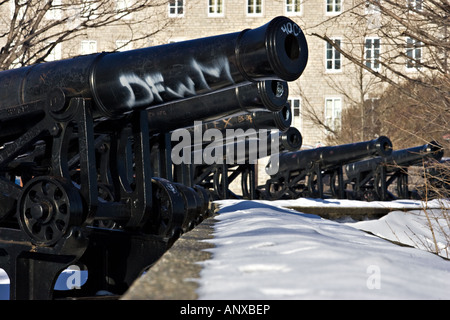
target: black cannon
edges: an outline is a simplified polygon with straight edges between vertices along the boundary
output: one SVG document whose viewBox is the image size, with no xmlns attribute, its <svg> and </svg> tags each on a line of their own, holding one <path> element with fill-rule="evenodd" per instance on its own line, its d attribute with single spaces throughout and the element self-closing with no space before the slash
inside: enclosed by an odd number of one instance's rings
<svg viewBox="0 0 450 320">
<path fill-rule="evenodd" d="M 393 151 L 391 155 L 350 163 L 344 166 L 347 177 L 345 183 L 349 189 L 348 192 L 352 199 L 369 200 L 378 200 L 409 199 L 412 195 L 408 185 L 408 168 L 432 160 L 440 160 L 443 155 L 443 147 L 434 141 L 427 144 L 410 148 Z M 397 182 L 394 193 L 388 189 L 396 180 Z"/>
<path fill-rule="evenodd" d="M 199 128 L 195 126 L 187 128 L 193 136 L 196 129 L 204 132 L 209 129 L 218 129 L 226 134 L 226 130 L 231 130 L 229 129 L 246 131 L 250 129 L 258 130 L 261 129 L 276 129 L 282 132 L 284 132 L 289 129 L 292 122 L 292 113 L 290 109 L 290 106 L 287 102 L 281 110 L 277 111 L 260 110 L 249 112 L 236 113 L 231 116 L 212 121 L 197 123 L 202 126 Z"/>
<path fill-rule="evenodd" d="M 288 97 L 288 86 L 285 81 L 273 80 L 268 80 L 250 83 L 250 84 L 218 92 L 213 94 L 198 96 L 177 102 L 149 109 L 148 114 L 149 125 L 152 131 L 165 132 L 188 126 L 193 126 L 195 121 L 211 122 L 211 114 L 213 120 L 224 117 L 232 117 L 239 112 L 243 113 L 265 110 L 277 112 L 284 108 Z M 163 120 L 170 114 L 171 118 L 170 124 Z"/>
<path fill-rule="evenodd" d="M 392 151 L 392 142 L 386 137 L 382 136 L 376 139 L 368 141 L 336 146 L 323 147 L 292 152 L 287 152 L 276 155 L 269 161 L 266 170 L 270 177 L 267 181 L 265 188 L 265 197 L 269 199 L 294 198 L 303 197 L 325 198 L 324 183 L 325 177 L 329 178 L 330 191 L 329 192 L 332 197 L 344 198 L 344 185 L 342 167 L 344 164 L 376 155 L 389 155 Z"/>
<path fill-rule="evenodd" d="M 260 128 L 275 129 L 286 131 L 290 126 L 292 119 L 289 105 L 286 103 L 288 95 L 288 87 L 286 81 L 266 80 L 204 96 L 184 100 L 148 110 L 148 114 L 152 145 L 151 155 L 154 172 L 158 176 L 172 180 L 172 170 L 171 151 L 172 139 L 178 140 L 172 134 L 172 130 L 183 127 L 186 140 L 190 140 L 194 144 L 202 144 L 203 133 L 209 129 L 215 129 L 223 131 L 231 129 L 244 131 L 252 128 L 256 130 Z M 163 121 L 167 114 L 173 115 L 170 122 Z M 209 119 L 214 114 L 213 120 Z M 190 181 L 183 178 L 182 181 Z"/>
<path fill-rule="evenodd" d="M 76 294 L 90 295 L 101 289 L 121 294 L 142 270 L 153 263 L 168 247 L 179 233 L 187 231 L 208 213 L 209 195 L 201 186 L 182 184 L 154 174 L 151 156 L 153 131 L 149 117 L 152 108 L 166 107 L 171 111 L 159 120 L 170 124 L 171 118 L 178 119 L 180 110 L 170 108 L 171 104 L 244 86 L 256 81 L 292 81 L 299 77 L 306 65 L 308 53 L 304 34 L 294 22 L 284 17 L 277 17 L 262 27 L 224 35 L 123 52 L 101 53 L 0 72 L 0 267 L 8 273 L 11 283 L 11 299 L 48 299 L 54 297 L 53 285 L 58 274 L 68 266 L 75 263 L 89 269 L 89 280 Z M 204 116 L 208 118 L 222 117 L 211 107 Z M 170 153 L 170 146 L 164 145 L 165 150 Z M 183 128 L 192 124 L 180 123 Z"/>
<path fill-rule="evenodd" d="M 219 140 L 196 147 L 189 148 L 191 159 L 190 164 L 182 164 L 175 167 L 175 180 L 188 185 L 199 185 L 212 192 L 213 198 L 218 199 L 236 198 L 255 199 L 260 198 L 257 186 L 257 165 L 259 160 L 284 150 L 291 151 L 300 149 L 302 142 L 301 133 L 295 127 L 289 127 L 285 132 L 262 130 L 251 130 Z M 235 180 L 236 184 L 233 191 L 230 186 Z"/>
</svg>

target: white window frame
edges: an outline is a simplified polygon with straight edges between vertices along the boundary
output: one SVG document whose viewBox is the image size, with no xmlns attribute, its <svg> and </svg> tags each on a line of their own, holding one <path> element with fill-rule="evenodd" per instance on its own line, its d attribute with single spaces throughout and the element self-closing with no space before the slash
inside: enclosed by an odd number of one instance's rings
<svg viewBox="0 0 450 320">
<path fill-rule="evenodd" d="M 381 0 L 376 1 L 379 3 L 377 5 L 373 4 L 366 0 L 365 3 L 365 11 L 364 9 L 365 14 L 370 14 L 368 15 L 375 14 L 380 14 L 381 12 L 381 7 L 380 9 L 381 4 Z"/>
<path fill-rule="evenodd" d="M 80 53 L 83 55 L 89 55 L 87 54 L 97 53 L 97 41 L 95 40 L 82 40 L 81 43 L 80 49 Z"/>
<path fill-rule="evenodd" d="M 116 10 L 117 12 L 124 11 L 126 12 L 132 5 L 132 1 L 134 0 L 116 0 Z M 124 20 L 131 20 L 133 17 L 133 13 L 131 12 L 125 15 L 121 14 L 117 14 Z"/>
<path fill-rule="evenodd" d="M 338 96 L 327 96 L 329 97 L 325 97 L 325 105 L 324 116 L 325 124 L 330 128 L 335 131 L 338 131 L 342 129 L 342 104 L 343 106 L 342 98 Z M 330 105 L 332 109 L 330 113 L 331 117 L 329 115 L 329 109 Z M 339 127 L 340 128 L 336 128 L 336 123 Z"/>
<path fill-rule="evenodd" d="M 305 0 L 285 0 L 285 12 L 286 16 L 299 16 L 303 14 L 303 1 Z M 298 10 L 295 9 L 298 8 Z"/>
<path fill-rule="evenodd" d="M 290 111 L 292 114 L 292 121 L 291 126 L 295 127 L 300 130 L 302 129 L 302 123 L 303 125 L 302 116 L 302 98 L 299 96 L 291 96 L 287 98 L 290 105 L 291 106 Z"/>
<path fill-rule="evenodd" d="M 57 43 L 45 60 L 47 62 L 61 60 L 62 58 L 62 45 L 61 43 Z M 54 42 L 55 41 L 49 41 L 48 44 L 50 44 Z"/>
<path fill-rule="evenodd" d="M 246 0 L 247 5 L 246 6 L 246 15 L 249 17 L 260 17 L 263 15 L 264 7 L 264 0 Z M 260 12 L 256 12 L 258 7 L 260 7 Z M 260 2 L 260 4 L 257 3 Z"/>
<path fill-rule="evenodd" d="M 379 72 L 381 69 L 381 53 L 382 47 L 381 42 L 381 38 L 377 37 L 366 37 L 364 41 L 364 62 L 365 66 L 370 68 L 375 71 Z M 367 48 L 367 41 L 371 41 L 371 45 L 370 48 Z M 379 45 L 375 48 L 375 41 L 378 40 Z M 368 54 L 369 51 L 370 53 L 370 58 L 367 58 Z M 378 67 L 375 67 L 375 65 L 378 60 Z M 375 57 L 376 53 L 378 53 L 378 57 Z M 370 66 L 368 64 L 369 62 Z"/>
<path fill-rule="evenodd" d="M 406 57 L 406 62 L 405 66 L 407 71 L 411 71 L 413 72 L 417 71 L 421 69 L 421 64 L 423 56 L 423 42 L 420 41 L 411 37 L 406 37 L 405 41 L 406 43 L 406 49 L 405 53 Z M 411 43 L 412 47 L 409 46 L 409 43 Z M 418 61 L 419 65 L 415 65 Z M 412 63 L 412 66 L 410 66 L 410 63 Z"/>
<path fill-rule="evenodd" d="M 52 6 L 45 14 L 45 19 L 50 20 L 60 20 L 62 17 L 62 9 L 61 11 L 62 0 L 53 0 L 52 5 Z"/>
<path fill-rule="evenodd" d="M 175 43 L 184 41 L 188 40 L 184 37 L 173 37 L 175 38 L 170 38 L 167 43 L 169 44 L 171 43 Z"/>
<path fill-rule="evenodd" d="M 325 14 L 328 15 L 336 15 L 342 13 L 343 9 L 343 0 L 325 0 Z M 337 10 L 336 11 L 336 6 L 337 6 L 341 7 Z M 328 10 L 330 5 L 331 5 L 331 11 Z"/>
<path fill-rule="evenodd" d="M 207 13 L 208 17 L 224 17 L 225 13 L 224 14 L 225 8 L 225 0 L 206 0 L 207 2 L 207 8 L 208 12 Z"/>
<path fill-rule="evenodd" d="M 406 0 L 406 5 L 408 9 L 412 11 L 416 11 L 420 12 L 423 11 L 423 0 Z"/>
<path fill-rule="evenodd" d="M 85 0 L 79 5 L 80 9 L 80 18 L 86 20 L 93 20 L 98 18 L 99 16 L 99 11 L 100 3 L 99 3 L 94 0 Z"/>
<path fill-rule="evenodd" d="M 337 73 L 342 72 L 342 57 L 341 53 L 330 44 L 326 41 L 325 44 L 325 69 L 327 73 Z M 339 40 L 339 47 L 343 46 L 342 45 L 342 39 L 338 37 L 334 37 L 330 39 L 334 42 Z M 339 59 L 339 67 L 336 67 L 336 63 Z M 328 56 L 331 51 L 331 57 Z M 329 63 L 331 63 L 331 67 L 329 67 Z"/>
<path fill-rule="evenodd" d="M 132 42 L 131 44 L 130 40 L 122 40 L 120 39 L 115 41 L 116 50 L 119 51 L 126 51 L 131 50 L 133 49 Z"/>
<path fill-rule="evenodd" d="M 168 16 L 172 18 L 183 17 L 184 17 L 185 11 L 185 0 L 170 0 L 168 4 Z M 176 12 L 172 13 L 171 12 L 172 8 Z M 180 10 L 181 8 L 181 12 L 180 14 Z"/>
<path fill-rule="evenodd" d="M 365 3 L 364 13 L 365 13 L 367 21 L 367 25 L 368 29 L 379 29 L 381 26 L 381 1 L 383 0 L 379 0 L 375 1 L 379 4 L 374 4 L 370 3 L 366 0 Z"/>
</svg>

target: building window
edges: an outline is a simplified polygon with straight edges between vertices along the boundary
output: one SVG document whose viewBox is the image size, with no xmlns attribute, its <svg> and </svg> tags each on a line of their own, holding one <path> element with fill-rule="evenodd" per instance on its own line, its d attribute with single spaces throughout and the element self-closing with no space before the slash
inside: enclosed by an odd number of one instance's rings
<svg viewBox="0 0 450 320">
<path fill-rule="evenodd" d="M 406 40 L 406 54 L 407 58 L 406 65 L 407 70 L 415 70 L 420 69 L 421 66 L 422 52 L 423 43 L 421 41 L 408 37 Z"/>
<path fill-rule="evenodd" d="M 326 13 L 329 14 L 337 14 L 342 12 L 342 0 L 326 0 Z"/>
<path fill-rule="evenodd" d="M 53 61 L 61 60 L 62 56 L 62 54 L 61 43 L 57 43 L 49 54 L 45 59 L 46 62 Z M 48 45 L 50 45 L 54 42 L 48 42 Z"/>
<path fill-rule="evenodd" d="M 188 40 L 187 39 L 183 37 L 177 37 L 173 38 L 170 38 L 167 43 L 175 43 L 180 42 Z"/>
<path fill-rule="evenodd" d="M 97 41 L 93 40 L 82 40 L 81 43 L 81 54 L 89 54 L 96 53 L 97 51 Z"/>
<path fill-rule="evenodd" d="M 336 132 L 341 130 L 341 125 L 342 103 L 342 99 L 339 97 L 331 97 L 325 99 L 325 123 L 327 127 L 331 130 Z"/>
<path fill-rule="evenodd" d="M 292 121 L 291 126 L 298 128 L 296 129 L 301 129 L 301 98 L 299 97 L 289 97 L 288 100 L 290 104 L 291 108 L 292 116 Z"/>
<path fill-rule="evenodd" d="M 302 13 L 302 9 L 301 0 L 286 0 L 285 11 L 287 16 L 288 15 L 299 15 Z"/>
<path fill-rule="evenodd" d="M 381 47 L 380 38 L 366 38 L 365 41 L 365 65 L 375 71 L 379 71 L 381 66 L 380 63 L 380 53 Z"/>
<path fill-rule="evenodd" d="M 423 5 L 423 0 L 405 0 L 407 1 L 407 5 L 408 9 L 415 11 L 422 11 Z"/>
<path fill-rule="evenodd" d="M 81 2 L 80 13 L 80 18 L 84 19 L 85 20 L 93 20 L 98 18 L 99 16 L 99 11 L 100 3 L 99 3 L 94 0 L 86 0 Z"/>
<path fill-rule="evenodd" d="M 261 16 L 262 14 L 262 9 L 263 3 L 262 5 L 263 0 L 247 0 L 247 15 L 250 16 Z"/>
<path fill-rule="evenodd" d="M 211 17 L 223 17 L 224 15 L 224 0 L 208 0 L 208 16 Z"/>
<path fill-rule="evenodd" d="M 133 49 L 132 44 L 130 41 L 131 40 L 116 40 L 115 43 L 116 47 L 116 51 L 126 51 L 131 50 Z"/>
<path fill-rule="evenodd" d="M 130 11 L 130 9 L 132 5 L 131 0 L 116 0 L 116 10 L 118 18 L 126 20 L 128 20 L 132 19 L 132 14 Z"/>
<path fill-rule="evenodd" d="M 169 17 L 180 17 L 184 16 L 184 0 L 170 0 L 169 3 Z"/>
<path fill-rule="evenodd" d="M 339 51 L 331 44 L 328 42 L 326 42 L 326 70 L 329 71 L 341 71 L 342 64 L 341 63 L 341 55 Z M 330 39 L 334 42 L 334 44 L 340 48 L 341 44 L 341 39 L 335 38 L 334 39 Z"/>
<path fill-rule="evenodd" d="M 367 25 L 368 29 L 379 29 L 381 26 L 381 10 L 380 6 L 381 4 L 381 0 L 373 0 L 371 1 L 366 1 L 365 4 L 365 12 L 367 21 Z"/>
<path fill-rule="evenodd" d="M 366 0 L 365 5 L 365 13 L 368 14 L 376 14 L 381 12 L 381 7 L 380 9 L 381 4 L 381 0 L 376 0 L 368 1 Z"/>
<path fill-rule="evenodd" d="M 62 17 L 62 12 L 61 7 L 62 3 L 61 0 L 53 0 L 52 5 L 52 6 L 45 14 L 45 18 L 48 20 L 60 20 Z"/>
</svg>

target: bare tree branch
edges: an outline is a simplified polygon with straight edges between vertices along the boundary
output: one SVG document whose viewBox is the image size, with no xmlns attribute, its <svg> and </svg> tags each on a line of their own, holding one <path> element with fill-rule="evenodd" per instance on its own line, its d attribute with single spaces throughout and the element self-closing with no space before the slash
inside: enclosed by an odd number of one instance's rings
<svg viewBox="0 0 450 320">
<path fill-rule="evenodd" d="M 0 30 L 0 42 L 2 46 L 0 53 L 0 69 L 8 69 L 13 67 L 22 66 L 45 61 L 52 51 L 58 44 L 70 41 L 78 37 L 85 36 L 92 30 L 109 27 L 121 28 L 121 33 L 128 33 L 127 40 L 132 43 L 148 39 L 170 24 L 171 20 L 158 13 L 165 12 L 169 0 L 65 0 L 61 1 L 55 0 L 16 0 L 12 1 L 2 0 L 0 4 L 0 10 L 3 14 L 4 25 L 9 27 L 5 30 Z"/>
</svg>

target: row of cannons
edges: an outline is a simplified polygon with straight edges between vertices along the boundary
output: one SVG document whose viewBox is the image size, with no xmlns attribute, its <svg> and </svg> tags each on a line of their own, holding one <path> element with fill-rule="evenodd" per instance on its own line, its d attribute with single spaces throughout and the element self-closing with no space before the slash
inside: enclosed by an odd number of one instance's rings
<svg viewBox="0 0 450 320">
<path fill-rule="evenodd" d="M 425 161 L 442 158 L 442 148 L 435 142 L 409 149 L 394 151 L 388 138 L 339 146 L 302 150 L 302 134 L 291 125 L 292 115 L 288 102 L 288 82 L 298 79 L 307 65 L 308 49 L 304 34 L 294 22 L 284 17 L 278 17 L 261 27 L 223 35 L 124 52 L 102 53 L 0 72 L 0 261 L 0 267 L 9 275 L 11 299 L 46 299 L 93 296 L 101 290 L 119 295 L 125 292 L 136 278 L 162 255 L 181 234 L 189 230 L 211 214 L 212 200 L 232 198 L 257 199 L 291 199 L 301 197 L 325 197 L 390 200 L 394 197 L 388 187 L 397 180 L 397 198 L 409 198 L 407 167 Z M 54 287 L 60 273 L 72 265 L 89 273 L 86 283 L 76 290 L 56 291 Z M 269 176 L 265 184 L 258 185 L 257 163 L 263 159 L 270 159 L 266 169 Z M 230 187 L 238 181 L 240 193 Z"/>
<path fill-rule="evenodd" d="M 450 188 L 448 177 L 448 168 L 440 163 L 444 154 L 444 149 L 435 141 L 426 144 L 404 149 L 394 150 L 389 137 L 381 136 L 374 140 L 334 146 L 280 153 L 269 160 L 268 167 L 273 166 L 272 162 L 278 161 L 279 171 L 271 176 L 264 185 L 258 186 L 259 198 L 272 200 L 283 199 L 295 199 L 300 197 L 348 199 L 370 201 L 386 201 L 400 199 L 421 199 L 433 196 L 438 196 L 439 192 Z M 409 178 L 413 169 L 420 173 L 421 178 L 419 182 L 411 183 Z"/>
<path fill-rule="evenodd" d="M 281 145 L 301 144 L 301 135 L 295 130 L 288 134 L 290 111 L 287 105 L 288 83 L 299 78 L 307 64 L 308 50 L 305 36 L 297 24 L 285 17 L 278 17 L 258 28 L 204 38 L 123 52 L 100 53 L 0 72 L 0 268 L 6 272 L 10 281 L 10 299 L 50 299 L 93 296 L 100 291 L 120 295 L 184 233 L 211 214 L 211 201 L 222 191 L 210 192 L 210 183 L 216 184 L 218 167 L 211 168 L 211 158 L 220 159 L 219 148 L 207 154 L 202 152 L 223 132 L 232 128 L 265 128 L 267 149 L 273 150 Z M 81 271 L 87 270 L 88 279 L 79 289 L 64 291 L 54 290 L 57 279 L 70 265 Z M 238 167 L 249 176 L 252 169 L 243 164 Z M 213 133 L 208 144 L 203 143 L 208 132 Z M 271 129 L 277 128 L 284 132 L 277 136 Z M 194 126 L 194 121 L 201 121 L 206 127 Z M 198 130 L 205 130 L 200 140 Z"/>
</svg>

